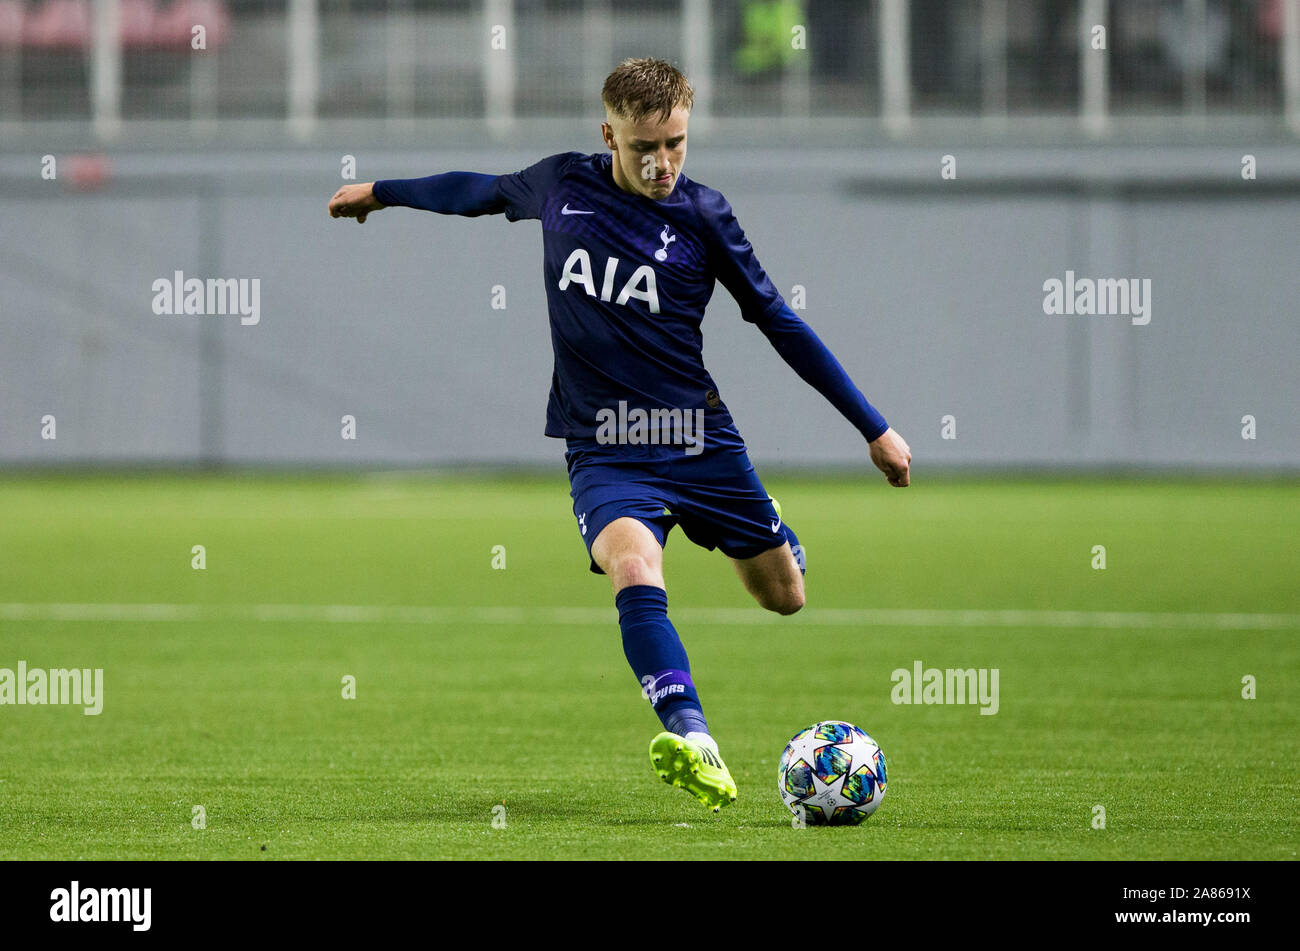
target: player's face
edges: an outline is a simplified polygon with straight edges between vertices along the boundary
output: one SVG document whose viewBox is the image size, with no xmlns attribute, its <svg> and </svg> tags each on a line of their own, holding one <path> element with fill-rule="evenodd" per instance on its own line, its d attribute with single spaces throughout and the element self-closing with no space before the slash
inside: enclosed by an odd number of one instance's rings
<svg viewBox="0 0 1300 951">
<path fill-rule="evenodd" d="M 616 184 L 623 190 L 657 200 L 663 200 L 669 196 L 676 184 L 686 157 L 689 112 L 680 106 L 675 108 L 667 120 L 662 121 L 656 114 L 636 123 L 622 116 L 612 115 L 602 126 L 602 134 L 613 155 L 613 172 Z"/>
</svg>

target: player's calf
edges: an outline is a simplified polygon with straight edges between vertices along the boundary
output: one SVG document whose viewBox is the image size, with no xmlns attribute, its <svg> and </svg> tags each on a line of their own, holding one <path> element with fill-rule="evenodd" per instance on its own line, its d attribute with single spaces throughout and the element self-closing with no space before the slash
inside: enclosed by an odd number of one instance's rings
<svg viewBox="0 0 1300 951">
<path fill-rule="evenodd" d="M 795 614 L 805 605 L 806 599 L 802 577 L 798 577 L 792 582 L 769 587 L 755 594 L 759 604 L 767 610 L 786 616 Z"/>
<path fill-rule="evenodd" d="M 804 579 L 789 544 L 787 543 L 750 558 L 744 559 L 732 559 L 738 574 L 747 590 L 764 609 L 783 615 L 791 615 L 799 611 L 805 604 Z"/>
</svg>

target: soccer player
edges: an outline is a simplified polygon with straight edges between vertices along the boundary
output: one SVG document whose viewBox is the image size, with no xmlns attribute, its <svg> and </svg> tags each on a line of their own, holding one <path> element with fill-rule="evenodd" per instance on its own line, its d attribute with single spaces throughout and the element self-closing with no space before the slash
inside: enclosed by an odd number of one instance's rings
<svg viewBox="0 0 1300 951">
<path fill-rule="evenodd" d="M 736 799 L 736 786 L 710 733 L 681 640 L 669 618 L 662 566 L 662 548 L 674 524 L 693 542 L 729 556 L 743 584 L 763 608 L 788 616 L 805 605 L 803 546 L 759 481 L 728 410 L 702 361 L 701 321 L 717 280 L 734 296 L 744 320 L 754 324 L 795 372 L 825 396 L 862 434 L 871 460 L 895 487 L 908 486 L 911 455 L 906 443 L 870 404 L 810 327 L 792 312 L 768 278 L 723 194 L 683 175 L 693 90 L 682 72 L 660 59 L 629 59 L 620 64 L 604 81 L 602 135 L 609 152 L 554 154 L 515 174 L 493 175 L 462 171 L 344 186 L 330 199 L 329 215 L 364 221 L 381 208 L 401 206 L 469 217 L 504 213 L 508 220 L 540 219 L 554 364 L 545 435 L 565 439 L 573 509 L 593 570 L 611 580 L 627 660 L 664 727 L 649 746 L 653 769 L 666 783 L 684 788 L 714 811 Z"/>
</svg>

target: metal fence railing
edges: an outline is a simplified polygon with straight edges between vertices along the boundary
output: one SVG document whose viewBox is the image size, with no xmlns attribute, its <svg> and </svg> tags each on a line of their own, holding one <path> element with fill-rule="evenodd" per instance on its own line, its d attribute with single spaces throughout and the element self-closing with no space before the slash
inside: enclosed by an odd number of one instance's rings
<svg viewBox="0 0 1300 951">
<path fill-rule="evenodd" d="M 898 133 L 931 116 L 1003 121 L 1036 116 L 1061 117 L 1102 135 L 1116 118 L 1153 117 L 1195 126 L 1224 116 L 1255 116 L 1300 135 L 1300 0 L 590 0 L 0 0 L 0 122 L 8 126 L 58 121 L 81 123 L 103 140 L 120 135 L 122 123 L 157 121 L 207 123 L 249 119 L 281 121 L 302 138 L 330 120 L 478 119 L 499 130 L 524 117 L 579 117 L 594 111 L 603 75 L 626 55 L 658 55 L 680 63 L 697 87 L 697 112 L 720 117 L 756 117 L 791 122 L 871 119 Z"/>
</svg>

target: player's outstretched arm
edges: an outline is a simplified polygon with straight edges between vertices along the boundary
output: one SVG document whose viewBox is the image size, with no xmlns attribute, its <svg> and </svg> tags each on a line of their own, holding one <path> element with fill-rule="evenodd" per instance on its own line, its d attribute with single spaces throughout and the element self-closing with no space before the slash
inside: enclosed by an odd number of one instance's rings
<svg viewBox="0 0 1300 951">
<path fill-rule="evenodd" d="M 363 223 L 370 212 L 389 207 L 408 207 L 442 214 L 468 217 L 503 214 L 511 221 L 539 218 L 543 199 L 572 161 L 582 156 L 580 152 L 554 154 L 515 174 L 497 175 L 466 171 L 451 171 L 420 178 L 383 180 L 340 188 L 331 200 L 329 210 L 332 217 L 353 217 Z"/>
<path fill-rule="evenodd" d="M 473 217 L 485 214 L 497 214 L 507 210 L 506 202 L 497 189 L 498 176 L 472 172 L 453 171 L 415 179 L 392 179 L 341 187 L 331 200 L 329 208 L 332 217 L 355 217 L 361 224 L 369 213 L 387 207 L 402 206 L 444 214 Z"/>
<path fill-rule="evenodd" d="M 867 439 L 870 458 L 894 487 L 906 487 L 910 482 L 910 448 L 860 392 L 838 361 L 812 329 L 790 309 L 762 269 L 729 204 L 719 193 L 705 190 L 700 212 L 711 227 L 708 237 L 710 258 L 717 276 L 737 301 L 744 319 L 758 326 L 784 361 L 840 411 Z"/>
<path fill-rule="evenodd" d="M 364 223 L 369 213 L 386 208 L 375 197 L 373 187 L 375 182 L 347 185 L 340 188 L 331 199 L 329 205 L 329 215 L 334 218 L 355 218 L 358 223 Z"/>
</svg>

